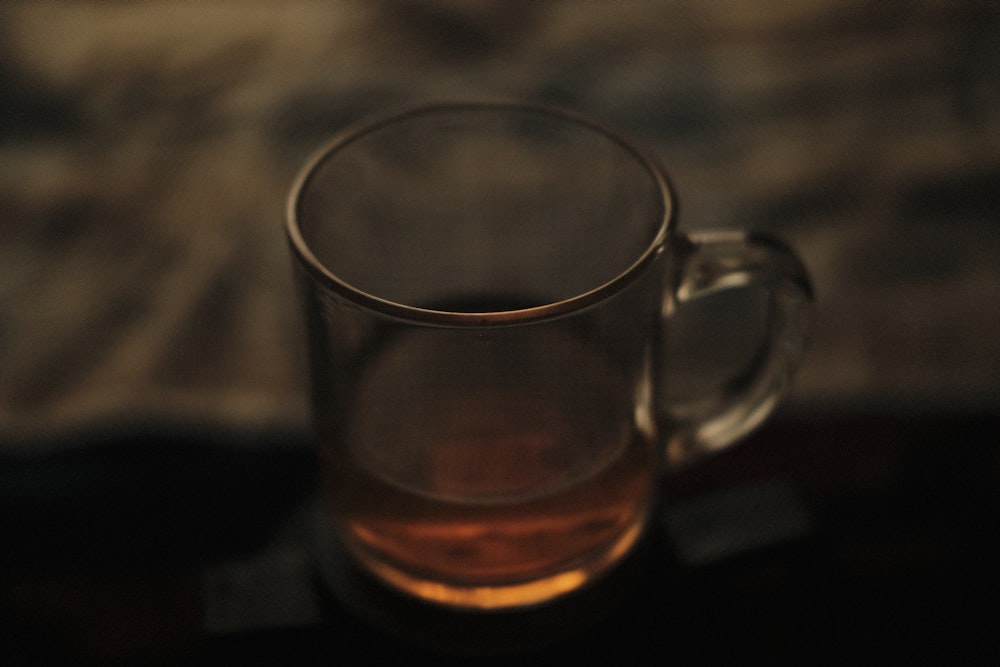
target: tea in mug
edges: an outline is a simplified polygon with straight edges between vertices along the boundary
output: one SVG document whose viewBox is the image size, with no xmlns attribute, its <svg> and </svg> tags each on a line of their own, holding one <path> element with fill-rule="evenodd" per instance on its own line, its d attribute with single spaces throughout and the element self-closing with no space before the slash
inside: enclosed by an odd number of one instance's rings
<svg viewBox="0 0 1000 667">
<path fill-rule="evenodd" d="M 423 598 L 446 603 L 482 607 L 527 605 L 579 586 L 617 561 L 636 541 L 642 530 L 658 470 L 651 438 L 635 426 L 634 392 L 613 363 L 569 332 L 552 327 L 526 335 L 514 328 L 481 332 L 412 329 L 397 333 L 374 353 L 358 376 L 353 403 L 337 441 L 321 443 L 329 500 L 343 544 L 361 564 L 393 584 Z"/>
</svg>

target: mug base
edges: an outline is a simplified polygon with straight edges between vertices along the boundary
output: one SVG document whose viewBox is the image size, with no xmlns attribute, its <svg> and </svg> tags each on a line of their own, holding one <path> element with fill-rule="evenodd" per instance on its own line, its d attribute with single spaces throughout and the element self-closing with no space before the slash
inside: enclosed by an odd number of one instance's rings
<svg viewBox="0 0 1000 667">
<path fill-rule="evenodd" d="M 354 549 L 349 550 L 356 560 L 378 579 L 403 592 L 426 602 L 459 609 L 493 611 L 531 607 L 563 596 L 585 586 L 615 564 L 634 547 L 642 533 L 642 524 L 637 522 L 629 527 L 600 553 L 574 568 L 525 582 L 490 585 L 466 585 L 442 582 L 418 577 L 373 558 L 368 558 L 362 551 Z"/>
<path fill-rule="evenodd" d="M 377 564 L 360 562 L 321 522 L 317 537 L 317 565 L 322 586 L 351 614 L 378 630 L 425 649 L 459 655 L 488 655 L 516 653 L 540 649 L 584 632 L 619 607 L 642 578 L 646 554 L 643 524 L 639 523 L 628 530 L 599 558 L 578 569 L 529 583 L 497 587 L 461 587 L 423 581 Z"/>
</svg>

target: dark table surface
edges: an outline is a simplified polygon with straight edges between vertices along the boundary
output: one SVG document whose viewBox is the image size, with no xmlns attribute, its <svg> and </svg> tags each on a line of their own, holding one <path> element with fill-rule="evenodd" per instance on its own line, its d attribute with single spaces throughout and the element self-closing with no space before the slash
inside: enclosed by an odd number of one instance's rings
<svg viewBox="0 0 1000 667">
<path fill-rule="evenodd" d="M 996 569 L 1000 551 L 994 538 L 1000 519 L 1000 420 L 991 415 L 855 416 L 774 421 L 739 447 L 665 480 L 663 506 L 641 549 L 605 582 L 562 605 L 513 618 L 454 615 L 405 603 L 374 589 L 360 589 L 379 616 L 358 615 L 325 590 L 313 566 L 310 544 L 313 453 L 297 434 L 279 434 L 255 448 L 164 433 L 116 434 L 75 452 L 7 461 L 2 469 L 0 529 L 5 536 L 0 594 L 4 664 L 326 664 L 349 655 L 346 664 L 424 659 L 482 664 L 547 662 L 558 657 L 586 664 L 661 664 L 676 656 L 686 665 L 760 661 L 801 664 L 896 664 L 911 659 L 946 664 L 999 648 Z M 147 448 L 127 447 L 131 437 L 145 437 Z"/>
</svg>

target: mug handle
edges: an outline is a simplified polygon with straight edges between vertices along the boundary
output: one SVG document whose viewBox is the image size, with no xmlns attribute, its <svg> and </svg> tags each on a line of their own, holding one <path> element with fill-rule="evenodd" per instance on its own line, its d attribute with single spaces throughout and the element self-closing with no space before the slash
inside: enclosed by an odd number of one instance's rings
<svg viewBox="0 0 1000 667">
<path fill-rule="evenodd" d="M 686 304 L 723 290 L 761 288 L 767 296 L 767 310 L 763 340 L 751 367 L 714 395 L 659 406 L 660 417 L 665 420 L 668 436 L 665 446 L 668 467 L 678 467 L 725 448 L 758 427 L 773 411 L 787 391 L 802 354 L 812 308 L 813 292 L 807 272 L 798 258 L 788 246 L 769 236 L 738 231 L 677 234 L 672 286 L 663 304 L 661 330 L 669 336 L 669 318 Z"/>
</svg>

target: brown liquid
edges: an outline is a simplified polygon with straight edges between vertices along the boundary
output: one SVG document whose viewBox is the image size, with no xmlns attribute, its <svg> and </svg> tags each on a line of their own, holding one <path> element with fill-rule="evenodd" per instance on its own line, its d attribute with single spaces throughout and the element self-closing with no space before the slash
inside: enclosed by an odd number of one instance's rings
<svg viewBox="0 0 1000 667">
<path fill-rule="evenodd" d="M 333 496 L 345 541 L 355 556 L 378 573 L 388 568 L 415 582 L 437 582 L 457 588 L 514 587 L 579 569 L 582 584 L 619 558 L 637 537 L 645 518 L 652 481 L 649 447 L 639 444 L 628 449 L 624 458 L 595 477 L 551 496 L 507 504 L 469 504 L 429 498 L 401 490 L 369 476 L 355 475 L 347 485 L 335 478 L 330 481 L 341 490 Z M 442 602 L 461 594 L 452 591 Z"/>
<path fill-rule="evenodd" d="M 323 449 L 329 499 L 341 540 L 359 561 L 382 579 L 417 596 L 447 604 L 490 608 L 529 605 L 577 588 L 620 559 L 637 539 L 645 520 L 655 478 L 652 444 L 634 428 L 631 393 L 619 373 L 581 344 L 562 335 L 534 335 L 527 341 L 479 346 L 479 341 L 449 340 L 438 331 L 433 336 L 408 338 L 381 354 L 359 385 L 357 410 L 345 441 Z"/>
</svg>

